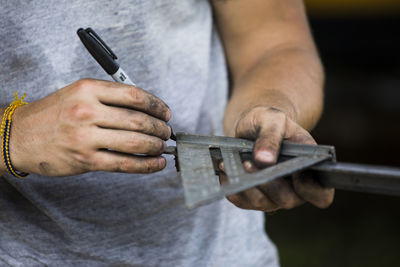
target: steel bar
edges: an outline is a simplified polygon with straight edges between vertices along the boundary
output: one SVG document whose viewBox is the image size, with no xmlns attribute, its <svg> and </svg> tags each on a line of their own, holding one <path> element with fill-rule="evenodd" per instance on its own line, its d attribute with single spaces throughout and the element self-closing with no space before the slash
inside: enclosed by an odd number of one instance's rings
<svg viewBox="0 0 400 267">
<path fill-rule="evenodd" d="M 400 168 L 369 165 L 360 164 L 324 162 L 309 168 L 315 172 L 322 185 L 339 189 L 353 191 L 364 192 L 396 196 L 400 196 Z"/>
</svg>

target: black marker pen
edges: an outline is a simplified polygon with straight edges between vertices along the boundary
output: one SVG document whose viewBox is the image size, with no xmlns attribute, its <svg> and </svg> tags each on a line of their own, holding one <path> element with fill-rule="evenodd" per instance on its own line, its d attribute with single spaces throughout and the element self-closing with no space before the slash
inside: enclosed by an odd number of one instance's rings
<svg viewBox="0 0 400 267">
<path fill-rule="evenodd" d="M 89 28 L 85 29 L 81 28 L 77 32 L 80 39 L 89 52 L 93 57 L 112 78 L 117 82 L 118 82 L 134 86 L 136 86 L 128 76 L 119 65 L 116 61 L 117 57 L 113 52 L 106 44 L 96 33 L 93 29 Z M 176 141 L 176 137 L 173 131 L 171 125 L 171 139 Z"/>
<path fill-rule="evenodd" d="M 105 43 L 96 33 L 93 29 L 89 28 L 86 29 L 80 28 L 77 33 L 82 42 L 89 52 L 93 57 L 112 78 L 117 82 L 126 84 L 136 86 L 128 76 L 119 65 L 116 61 L 117 57 L 109 47 Z"/>
</svg>

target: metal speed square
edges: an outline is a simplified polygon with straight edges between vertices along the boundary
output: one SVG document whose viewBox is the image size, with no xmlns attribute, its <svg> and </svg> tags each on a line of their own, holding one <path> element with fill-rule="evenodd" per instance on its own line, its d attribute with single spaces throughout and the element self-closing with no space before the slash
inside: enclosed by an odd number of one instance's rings
<svg viewBox="0 0 400 267">
<path fill-rule="evenodd" d="M 177 161 L 183 184 L 186 206 L 190 208 L 242 191 L 278 178 L 284 177 L 307 168 L 323 161 L 335 161 L 335 152 L 334 147 L 328 146 L 323 146 L 303 145 L 284 142 L 281 147 L 279 163 L 254 173 L 245 173 L 242 163 L 245 159 L 250 159 L 254 143 L 248 140 L 235 138 L 212 136 L 203 136 L 178 133 L 176 150 Z M 224 162 L 225 170 L 227 177 L 227 183 L 221 184 L 218 177 L 218 164 L 221 160 Z"/>
<path fill-rule="evenodd" d="M 243 168 L 242 161 L 251 160 L 254 142 L 243 139 L 215 136 L 206 136 L 177 133 L 177 146 L 168 147 L 164 153 L 175 155 L 176 165 L 182 179 L 185 198 L 185 203 L 188 208 L 193 208 L 212 201 L 262 184 L 280 178 L 288 176 L 300 171 L 306 170 L 312 172 L 322 186 L 352 191 L 389 195 L 400 196 L 400 168 L 395 167 L 336 162 L 335 147 L 322 145 L 308 145 L 283 142 L 279 153 L 278 163 L 254 173 L 246 173 Z M 227 181 L 221 184 L 218 177 L 219 169 L 218 164 L 223 160 Z"/>
</svg>

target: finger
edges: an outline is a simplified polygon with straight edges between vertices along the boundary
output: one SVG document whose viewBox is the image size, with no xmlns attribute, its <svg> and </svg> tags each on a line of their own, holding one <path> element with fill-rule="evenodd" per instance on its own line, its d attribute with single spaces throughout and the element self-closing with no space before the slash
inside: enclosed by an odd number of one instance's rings
<svg viewBox="0 0 400 267">
<path fill-rule="evenodd" d="M 249 209 L 247 210 L 253 209 L 253 207 L 251 203 L 249 201 L 246 196 L 241 193 L 236 193 L 238 194 L 235 194 L 227 196 L 227 199 L 233 204 L 237 207 L 243 209 Z"/>
<path fill-rule="evenodd" d="M 244 168 L 247 173 L 253 173 L 258 171 L 260 169 L 256 167 L 255 164 L 254 164 L 250 161 L 247 160 L 243 162 L 243 164 Z"/>
<path fill-rule="evenodd" d="M 218 174 L 220 183 L 221 185 L 225 185 L 229 183 L 229 182 L 226 175 L 221 168 L 222 171 L 223 172 L 221 172 Z"/>
<path fill-rule="evenodd" d="M 249 190 L 246 190 L 245 193 L 250 202 L 253 206 L 257 206 L 260 205 L 260 208 L 256 208 L 265 212 L 272 212 L 277 210 L 281 208 L 274 202 L 264 193 L 260 189 L 256 187 Z M 259 168 L 258 168 L 250 161 L 245 160 L 243 164 L 244 168 L 247 173 L 253 173 L 259 171 Z M 263 198 L 262 200 L 260 199 Z"/>
<path fill-rule="evenodd" d="M 245 209 L 260 210 L 266 212 L 271 212 L 280 208 L 257 188 L 252 188 L 240 193 L 229 196 L 228 199 L 235 205 L 240 208 Z M 243 164 L 245 171 L 250 173 L 258 170 L 254 164 L 249 161 L 245 161 Z M 225 174 L 221 174 L 220 177 L 221 184 L 225 184 L 228 183 L 227 179 Z M 219 168 L 224 171 L 225 171 L 223 162 L 219 163 Z"/>
<path fill-rule="evenodd" d="M 96 149 L 111 149 L 111 150 L 125 153 L 140 154 L 150 155 L 152 156 L 159 155 L 163 153 L 166 147 L 166 143 L 159 138 L 141 133 L 120 130 L 116 130 L 104 129 L 100 128 L 96 131 L 95 144 Z"/>
<path fill-rule="evenodd" d="M 320 184 L 310 173 L 306 171 L 299 174 L 294 174 L 292 180 L 293 178 L 293 185 L 294 189 L 301 198 L 309 202 L 315 206 L 319 208 L 326 208 L 330 206 L 333 201 L 334 195 L 334 188 L 323 188 Z"/>
<path fill-rule="evenodd" d="M 138 110 L 160 119 L 165 121 L 169 120 L 171 116 L 171 112 L 167 104 L 157 97 L 144 90 L 137 87 L 132 86 L 114 82 L 102 81 L 96 81 L 101 84 L 101 90 L 98 90 L 97 95 L 98 98 L 102 103 L 110 105 L 128 107 L 133 109 Z"/>
<path fill-rule="evenodd" d="M 248 173 L 253 173 L 259 170 L 251 161 L 245 160 L 243 163 L 244 170 Z M 225 166 L 223 161 L 221 161 L 218 165 L 219 169 L 225 173 Z"/>
<path fill-rule="evenodd" d="M 296 193 L 288 180 L 280 178 L 282 179 L 277 179 L 262 185 L 258 186 L 259 189 L 275 203 L 280 207 L 284 209 L 291 209 L 304 203 L 304 202 Z"/>
<path fill-rule="evenodd" d="M 254 209 L 259 210 L 266 212 L 270 212 L 278 210 L 281 207 L 274 202 L 258 188 L 253 188 L 246 190 L 243 192 L 246 197 L 251 205 L 253 210 Z"/>
<path fill-rule="evenodd" d="M 156 136 L 164 140 L 168 140 L 171 134 L 171 129 L 166 122 L 139 111 L 136 111 L 131 109 L 121 108 L 110 106 L 103 106 L 101 112 L 101 114 L 99 114 L 98 118 L 95 122 L 96 125 L 104 128 L 125 130 L 132 131 L 140 132 L 149 135 Z"/>
<path fill-rule="evenodd" d="M 295 143 L 306 144 L 314 145 L 318 144 L 316 142 L 309 132 L 295 123 L 292 122 L 287 124 L 287 133 L 285 137 L 288 141 Z"/>
<path fill-rule="evenodd" d="M 262 166 L 269 165 L 276 163 L 278 156 L 280 145 L 283 139 L 285 133 L 286 121 L 284 118 L 278 119 L 275 117 L 268 118 L 268 116 L 259 119 L 264 121 L 258 125 L 262 125 L 260 129 L 259 134 L 254 145 L 254 151 L 253 153 L 255 162 Z"/>
<path fill-rule="evenodd" d="M 237 207 L 243 209 L 254 209 L 248 198 L 241 192 L 242 193 L 237 193 L 226 197 L 229 201 Z M 224 185 L 229 183 L 229 182 L 225 173 L 224 172 L 225 170 L 224 163 L 221 161 L 218 166 L 222 172 L 219 174 L 219 178 L 221 185 Z"/>
<path fill-rule="evenodd" d="M 223 161 L 221 161 L 218 165 L 219 169 L 224 172 L 225 172 L 225 166 Z"/>
<path fill-rule="evenodd" d="M 150 173 L 154 172 L 159 171 L 165 168 L 166 164 L 165 158 L 161 157 L 152 157 L 136 156 L 124 154 L 112 151 L 100 150 L 94 154 L 93 159 L 94 164 L 93 165 L 96 171 L 122 172 L 125 173 Z"/>
<path fill-rule="evenodd" d="M 238 125 L 236 130 L 241 136 L 251 138 L 256 138 L 253 151 L 253 157 L 256 164 L 260 166 L 267 166 L 276 163 L 281 142 L 285 135 L 286 129 L 286 121 L 287 123 L 286 115 L 281 111 L 274 109 L 267 109 L 259 107 L 261 108 L 254 109 L 251 113 L 247 115 L 250 119 L 244 120 Z"/>
</svg>

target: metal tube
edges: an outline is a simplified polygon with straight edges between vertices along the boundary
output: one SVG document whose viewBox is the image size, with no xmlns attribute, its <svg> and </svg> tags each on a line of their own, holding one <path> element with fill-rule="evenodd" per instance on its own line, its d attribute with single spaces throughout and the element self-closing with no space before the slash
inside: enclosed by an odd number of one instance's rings
<svg viewBox="0 0 400 267">
<path fill-rule="evenodd" d="M 333 187 L 339 189 L 389 195 L 400 196 L 400 168 L 379 166 L 334 162 L 325 162 L 309 168 L 310 170 L 315 171 L 317 176 L 320 180 L 321 184 L 326 187 Z"/>
</svg>

